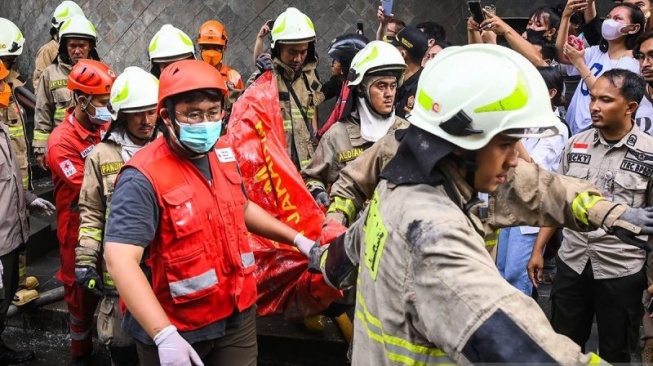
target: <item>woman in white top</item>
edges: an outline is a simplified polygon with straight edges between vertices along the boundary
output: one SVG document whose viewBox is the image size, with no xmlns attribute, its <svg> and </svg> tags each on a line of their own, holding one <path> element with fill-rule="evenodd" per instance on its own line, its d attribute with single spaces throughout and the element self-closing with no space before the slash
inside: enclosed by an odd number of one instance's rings
<svg viewBox="0 0 653 366">
<path fill-rule="evenodd" d="M 561 23 L 556 42 L 556 49 L 558 60 L 562 63 L 572 65 L 566 69 L 569 75 L 580 75 L 582 79 L 573 96 L 567 112 L 566 119 L 573 135 L 583 131 L 590 127 L 591 121 L 589 108 L 590 96 L 590 89 L 598 77 L 608 70 L 617 68 L 626 69 L 636 73 L 640 73 L 638 61 L 633 58 L 632 50 L 638 36 L 644 31 L 645 17 L 641 10 L 636 6 L 625 3 L 615 5 L 608 14 L 601 28 L 602 38 L 598 46 L 595 46 L 579 51 L 567 43 L 570 16 L 576 11 L 582 11 L 587 5 L 586 0 L 568 0 L 562 16 Z"/>
</svg>

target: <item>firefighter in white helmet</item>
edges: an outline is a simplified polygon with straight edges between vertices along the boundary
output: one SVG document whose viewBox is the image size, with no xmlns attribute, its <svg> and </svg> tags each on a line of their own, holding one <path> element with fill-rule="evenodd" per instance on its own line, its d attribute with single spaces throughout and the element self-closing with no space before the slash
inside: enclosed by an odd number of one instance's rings
<svg viewBox="0 0 653 366">
<path fill-rule="evenodd" d="M 311 141 L 317 131 L 317 106 L 325 99 L 317 73 L 317 57 L 315 49 L 316 35 L 313 23 L 309 17 L 295 8 L 291 7 L 278 16 L 271 31 L 272 68 L 278 89 L 284 124 L 287 151 L 298 170 L 307 166 L 313 155 L 314 147 Z"/>
<path fill-rule="evenodd" d="M 495 45 L 470 45 L 445 49 L 423 71 L 419 81 L 411 122 L 395 156 L 382 172 L 380 182 L 363 217 L 325 250 L 315 245 L 311 252 L 310 269 L 321 271 L 330 283 L 342 288 L 357 284 L 356 317 L 352 365 L 377 365 L 455 363 L 525 363 L 596 364 L 602 361 L 596 354 L 583 354 L 580 347 L 569 339 L 554 332 L 538 304 L 501 278 L 485 246 L 483 236 L 500 227 L 521 225 L 560 226 L 586 231 L 601 227 L 633 245 L 646 246 L 634 234 L 653 234 L 653 210 L 630 207 L 606 201 L 595 187 L 584 181 L 564 177 L 519 160 L 515 145 L 524 136 L 545 138 L 554 134 L 558 120 L 551 109 L 546 86 L 536 68 L 517 52 Z M 478 197 L 479 192 L 490 193 L 489 211 Z"/>
<path fill-rule="evenodd" d="M 47 66 L 49 66 L 56 58 L 59 51 L 59 38 L 58 34 L 60 26 L 67 20 L 73 16 L 78 15 L 85 15 L 79 5 L 72 1 L 66 0 L 60 3 L 55 9 L 52 16 L 51 21 L 50 35 L 51 39 L 46 43 L 40 47 L 35 56 L 35 69 L 32 78 L 34 90 L 37 90 L 40 76 Z"/>
<path fill-rule="evenodd" d="M 79 200 L 80 218 L 79 244 L 75 250 L 75 275 L 77 283 L 86 290 L 103 297 L 97 319 L 97 331 L 100 342 L 109 348 L 113 365 L 120 366 L 137 364 L 138 360 L 133 339 L 122 331 L 121 324 L 123 316 L 120 309 L 117 290 L 113 281 L 106 270 L 106 264 L 102 261 L 102 268 L 96 268 L 96 264 L 103 254 L 103 234 L 116 178 L 121 167 L 140 149 L 155 138 L 156 108 L 158 92 L 158 80 L 151 74 L 137 67 L 127 67 L 123 73 L 118 76 L 111 89 L 110 100 L 110 108 L 114 122 L 103 141 L 95 147 L 86 160 L 84 169 L 85 173 Z"/>
<path fill-rule="evenodd" d="M 170 24 L 164 24 L 161 28 L 152 38 L 149 45 L 148 52 L 150 63 L 150 72 L 158 78 L 165 67 L 176 61 L 195 58 L 195 52 L 193 42 L 191 38 L 186 33 Z"/>
<path fill-rule="evenodd" d="M 38 87 L 35 91 L 36 97 L 36 104 L 34 122 L 33 149 L 38 164 L 43 170 L 47 169 L 45 160 L 46 144 L 52 130 L 63 120 L 66 109 L 74 104 L 72 93 L 67 87 L 67 80 L 73 66 L 81 59 L 87 59 L 100 60 L 96 49 L 97 39 L 97 33 L 93 24 L 82 15 L 76 15 L 63 22 L 59 29 L 59 37 L 60 41 L 58 55 L 54 62 L 45 69 L 41 75 Z"/>
<path fill-rule="evenodd" d="M 393 45 L 380 41 L 373 41 L 365 46 L 352 60 L 348 84 L 351 91 L 345 104 L 344 118 L 330 128 L 322 138 L 309 165 L 301 173 L 312 195 L 318 204 L 329 208 L 329 197 L 326 189 L 337 180 L 341 169 L 354 160 L 383 136 L 400 128 L 406 128 L 409 122 L 394 115 L 394 104 L 397 88 L 403 83 L 403 77 L 407 67 L 400 53 Z"/>
</svg>

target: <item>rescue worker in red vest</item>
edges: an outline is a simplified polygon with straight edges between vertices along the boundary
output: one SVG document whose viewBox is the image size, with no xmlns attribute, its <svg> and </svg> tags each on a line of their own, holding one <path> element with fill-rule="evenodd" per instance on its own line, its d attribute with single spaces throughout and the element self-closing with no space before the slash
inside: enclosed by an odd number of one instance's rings
<svg viewBox="0 0 653 366">
<path fill-rule="evenodd" d="M 164 69 L 173 62 L 186 59 L 195 59 L 194 46 L 190 37 L 184 32 L 170 24 L 164 24 L 151 40 L 149 45 L 148 52 L 150 63 L 150 71 L 154 76 L 158 78 Z"/>
<path fill-rule="evenodd" d="M 65 298 L 69 313 L 69 324 L 72 346 L 72 358 L 71 365 L 89 365 L 93 348 L 92 339 L 92 328 L 93 318 L 99 298 L 88 292 L 75 282 L 75 247 L 77 246 L 80 222 L 78 201 L 83 180 L 85 160 L 104 136 L 110 124 L 111 115 L 107 108 L 109 101 L 111 87 L 116 77 L 115 72 L 107 65 L 98 61 L 84 59 L 78 61 L 72 69 L 67 81 L 68 88 L 73 94 L 76 105 L 67 109 L 62 123 L 54 129 L 47 143 L 47 162 L 52 174 L 54 186 L 54 194 L 57 211 L 57 236 L 60 244 L 61 266 L 56 278 L 63 282 Z"/>
<path fill-rule="evenodd" d="M 518 159 L 516 146 L 522 137 L 542 138 L 552 136 L 559 121 L 551 109 L 547 87 L 536 68 L 520 54 L 502 46 L 474 44 L 447 48 L 425 67 L 417 87 L 417 101 L 407 129 L 396 154 L 381 173 L 381 179 L 363 216 L 329 246 L 311 249 L 309 268 L 321 270 L 327 281 L 339 287 L 357 286 L 356 317 L 352 365 L 416 365 L 446 363 L 519 363 L 598 364 L 603 361 L 596 354 L 583 354 L 580 347 L 567 337 L 556 334 L 538 304 L 501 278 L 485 246 L 483 236 L 500 227 L 524 225 L 564 226 L 583 232 L 601 228 L 638 247 L 649 246 L 635 235 L 653 235 L 653 208 L 633 208 L 606 200 L 596 188 L 588 182 L 559 175 Z M 478 192 L 490 193 L 489 211 L 478 197 Z"/>
<path fill-rule="evenodd" d="M 271 31 L 272 69 L 278 89 L 287 147 L 287 151 L 298 171 L 307 166 L 314 152 L 313 139 L 317 131 L 317 106 L 323 102 L 325 98 L 317 73 L 317 65 L 318 59 L 315 49 L 316 35 L 313 23 L 308 16 L 292 6 L 278 16 Z"/>
<path fill-rule="evenodd" d="M 161 74 L 157 109 L 163 137 L 146 146 L 127 163 L 120 173 L 112 199 L 105 235 L 105 254 L 108 270 L 128 311 L 123 322 L 123 329 L 135 339 L 141 364 L 146 365 L 198 365 L 256 365 L 257 350 L 254 306 L 257 297 L 254 255 L 248 244 L 248 231 L 279 242 L 294 243 L 304 255 L 314 242 L 275 219 L 253 202 L 248 201 L 233 150 L 219 139 L 222 126 L 222 104 L 228 91 L 221 74 L 213 66 L 198 60 L 183 60 L 168 66 Z"/>
<path fill-rule="evenodd" d="M 387 134 L 408 126 L 407 121 L 394 115 L 394 102 L 397 89 L 401 84 L 407 67 L 399 51 L 393 46 L 381 41 L 372 41 L 355 56 L 352 62 L 348 87 L 353 89 L 350 95 L 349 109 L 342 120 L 334 125 L 322 138 L 310 163 L 301 173 L 311 194 L 319 205 L 329 207 L 329 196 L 326 189 L 338 179 L 340 170 L 355 159 L 374 143 Z"/>
<path fill-rule="evenodd" d="M 40 76 L 43 72 L 57 57 L 59 46 L 59 38 L 58 34 L 60 26 L 67 20 L 73 16 L 78 15 L 85 16 L 82 9 L 74 1 L 64 0 L 54 10 L 51 20 L 50 37 L 52 39 L 40 47 L 37 52 L 35 58 L 35 67 L 33 75 L 33 84 L 34 90 L 37 90 L 39 84 Z"/>
<path fill-rule="evenodd" d="M 130 366 L 139 363 L 133 339 L 122 331 L 121 326 L 123 317 L 120 309 L 117 291 L 102 259 L 103 249 L 103 236 L 109 204 L 114 190 L 114 184 L 119 171 L 125 163 L 140 149 L 155 138 L 156 107 L 158 94 L 158 80 L 151 74 L 137 67 L 128 67 L 116 80 L 112 86 L 109 107 L 114 121 L 102 143 L 98 144 L 88 156 L 85 163 L 83 181 L 79 200 L 80 218 L 79 243 L 76 249 L 76 263 L 75 274 L 77 283 L 90 292 L 102 297 L 97 318 L 97 329 L 99 341 L 109 349 L 113 366 Z M 95 267 L 99 260 L 104 265 L 100 268 Z"/>
<path fill-rule="evenodd" d="M 54 62 L 43 71 L 39 84 L 39 88 L 35 90 L 36 98 L 36 106 L 34 120 L 33 150 L 38 164 L 43 170 L 47 169 L 45 156 L 47 141 L 52 130 L 63 121 L 66 110 L 75 104 L 71 91 L 66 87 L 68 78 L 72 68 L 79 60 L 84 59 L 100 60 L 96 50 L 97 34 L 94 25 L 82 15 L 76 15 L 64 22 L 59 30 L 59 36 L 60 42 L 58 55 Z"/>
</svg>

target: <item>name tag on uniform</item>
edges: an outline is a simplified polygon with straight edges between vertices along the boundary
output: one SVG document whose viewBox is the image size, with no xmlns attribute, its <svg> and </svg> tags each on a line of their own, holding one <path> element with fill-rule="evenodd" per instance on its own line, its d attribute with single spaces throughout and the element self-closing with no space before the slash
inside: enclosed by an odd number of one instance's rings
<svg viewBox="0 0 653 366">
<path fill-rule="evenodd" d="M 218 160 L 223 163 L 231 162 L 235 162 L 236 160 L 233 152 L 231 148 L 224 148 L 220 149 L 215 150 Z"/>
<path fill-rule="evenodd" d="M 92 145 L 83 150 L 80 154 L 82 158 L 86 158 L 92 151 L 94 149 L 94 145 Z"/>
</svg>

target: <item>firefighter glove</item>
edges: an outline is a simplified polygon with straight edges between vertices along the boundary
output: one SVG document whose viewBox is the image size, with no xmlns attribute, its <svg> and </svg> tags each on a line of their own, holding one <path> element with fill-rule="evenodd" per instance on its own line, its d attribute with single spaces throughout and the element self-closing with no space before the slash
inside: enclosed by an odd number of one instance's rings
<svg viewBox="0 0 653 366">
<path fill-rule="evenodd" d="M 100 276 L 97 272 L 95 268 L 88 266 L 75 266 L 75 278 L 77 283 L 83 288 L 93 294 L 101 297 L 102 295 L 103 284 Z"/>
</svg>

